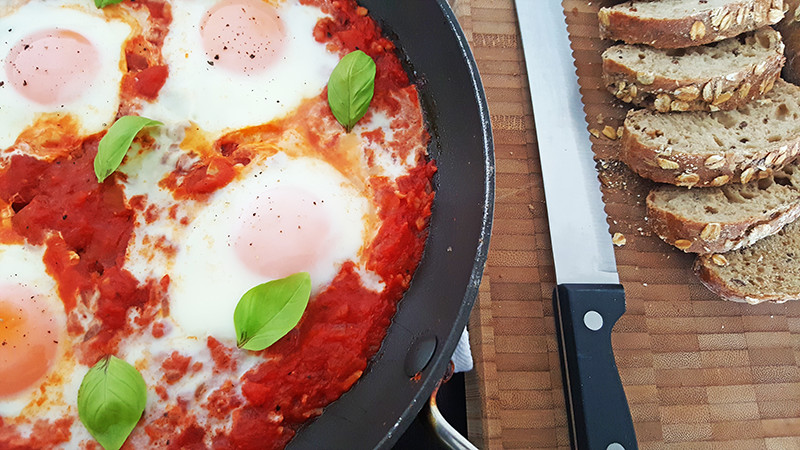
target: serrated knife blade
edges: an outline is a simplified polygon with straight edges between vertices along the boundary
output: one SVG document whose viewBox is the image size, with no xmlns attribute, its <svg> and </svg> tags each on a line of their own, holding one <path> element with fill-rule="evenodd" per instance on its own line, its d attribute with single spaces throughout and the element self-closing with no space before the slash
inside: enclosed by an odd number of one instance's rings
<svg viewBox="0 0 800 450">
<path fill-rule="evenodd" d="M 625 297 L 617 273 L 612 241 L 609 233 L 579 90 L 563 9 L 559 1 L 516 0 L 516 4 L 530 86 L 557 282 L 553 297 L 571 439 L 574 447 L 581 449 L 620 450 L 638 448 L 631 416 L 611 347 L 611 329 L 625 311 Z"/>
</svg>

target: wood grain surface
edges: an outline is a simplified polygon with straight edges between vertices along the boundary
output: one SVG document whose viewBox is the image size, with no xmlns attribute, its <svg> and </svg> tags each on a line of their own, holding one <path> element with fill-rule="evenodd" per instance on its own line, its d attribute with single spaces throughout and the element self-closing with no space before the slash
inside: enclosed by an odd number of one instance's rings
<svg viewBox="0 0 800 450">
<path fill-rule="evenodd" d="M 691 259 L 653 236 L 644 220 L 644 197 L 650 185 L 634 177 L 625 167 L 613 161 L 617 142 L 601 136 L 591 138 L 600 169 L 611 232 L 622 232 L 628 243 L 616 249 L 618 268 L 627 294 L 627 314 L 615 325 L 612 342 L 642 449 L 800 449 L 800 302 L 747 306 L 723 301 L 706 290 L 691 273 Z M 555 281 L 531 103 L 513 0 L 454 0 L 452 4 L 471 44 L 486 92 L 494 131 L 497 176 L 496 207 L 489 257 L 478 299 L 469 324 L 476 367 L 467 377 L 467 402 L 470 440 L 481 448 L 570 448 L 552 313 L 551 292 Z M 626 109 L 601 87 L 600 53 L 609 44 L 598 39 L 596 13 L 601 3 L 582 0 L 563 0 L 590 129 L 617 128 Z"/>
</svg>

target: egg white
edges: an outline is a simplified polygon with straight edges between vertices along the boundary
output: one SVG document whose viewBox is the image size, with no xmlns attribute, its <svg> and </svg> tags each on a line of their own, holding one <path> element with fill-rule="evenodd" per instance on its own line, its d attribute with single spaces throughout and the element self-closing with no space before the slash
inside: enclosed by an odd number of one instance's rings
<svg viewBox="0 0 800 450">
<path fill-rule="evenodd" d="M 69 338 L 65 331 L 59 336 L 52 336 L 61 342 L 55 358 L 47 375 L 29 388 L 9 397 L 0 398 L 0 416 L 7 419 L 23 414 L 49 419 L 58 419 L 71 411 L 76 412 L 75 401 L 82 374 L 79 366 L 71 356 Z M 0 284 L 17 284 L 37 293 L 37 302 L 43 302 L 56 324 L 55 329 L 65 330 L 66 314 L 63 304 L 58 297 L 55 280 L 47 274 L 43 260 L 44 248 L 27 245 L 0 245 Z M 61 384 L 47 383 L 47 378 L 54 374 L 64 377 Z M 40 392 L 39 388 L 42 384 L 46 385 L 44 392 Z M 36 404 L 39 400 L 44 400 L 40 406 Z"/>
</svg>

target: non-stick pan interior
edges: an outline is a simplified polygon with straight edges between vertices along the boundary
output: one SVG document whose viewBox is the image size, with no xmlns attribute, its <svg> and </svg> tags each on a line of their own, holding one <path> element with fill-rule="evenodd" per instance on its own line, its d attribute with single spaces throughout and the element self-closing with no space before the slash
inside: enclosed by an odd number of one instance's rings
<svg viewBox="0 0 800 450">
<path fill-rule="evenodd" d="M 410 287 L 400 304 L 397 313 L 380 350 L 356 385 L 326 409 L 320 417 L 302 429 L 288 448 L 331 449 L 353 449 L 391 446 L 414 418 L 443 374 L 475 300 L 488 249 L 494 194 L 494 159 L 489 116 L 479 75 L 465 38 L 445 0 L 361 0 L 362 4 L 396 42 L 408 64 L 407 69 L 419 87 L 431 136 L 430 153 L 437 163 L 436 190 L 429 237 L 423 258 Z M 407 374 L 410 349 L 418 350 L 433 342 L 437 343 L 433 357 L 415 380 Z"/>
</svg>

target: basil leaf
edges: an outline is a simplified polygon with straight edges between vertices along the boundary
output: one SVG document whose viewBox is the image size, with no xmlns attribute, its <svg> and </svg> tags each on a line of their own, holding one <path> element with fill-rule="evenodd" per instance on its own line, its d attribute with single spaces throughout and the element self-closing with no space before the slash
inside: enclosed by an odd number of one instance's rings
<svg viewBox="0 0 800 450">
<path fill-rule="evenodd" d="M 147 387 L 141 374 L 132 366 L 126 362 L 113 356 L 107 356 L 94 365 L 85 375 L 79 388 L 77 401 L 79 418 L 90 433 L 106 450 L 118 450 L 124 443 L 142 416 L 147 401 Z"/>
<path fill-rule="evenodd" d="M 144 127 L 156 125 L 161 125 L 163 123 L 140 116 L 123 116 L 112 125 L 104 137 L 100 140 L 97 154 L 94 160 L 94 165 L 95 173 L 99 182 L 101 183 L 118 168 L 136 136 Z"/>
<path fill-rule="evenodd" d="M 334 116 L 345 128 L 349 132 L 353 127 L 365 114 L 373 97 L 376 71 L 376 65 L 372 58 L 362 51 L 357 50 L 346 55 L 336 66 L 330 76 L 328 83 L 328 102 Z"/>
<path fill-rule="evenodd" d="M 237 304 L 234 313 L 234 323 L 237 339 L 237 346 L 249 350 L 257 351 L 265 349 L 284 336 L 298 324 L 308 304 L 311 290 L 311 284 L 310 275 L 305 272 L 300 272 L 281 279 L 275 280 L 256 286 L 245 293 Z"/>
<path fill-rule="evenodd" d="M 102 8 L 106 6 L 112 5 L 120 3 L 125 0 L 95 0 L 94 2 L 97 8 Z"/>
</svg>

